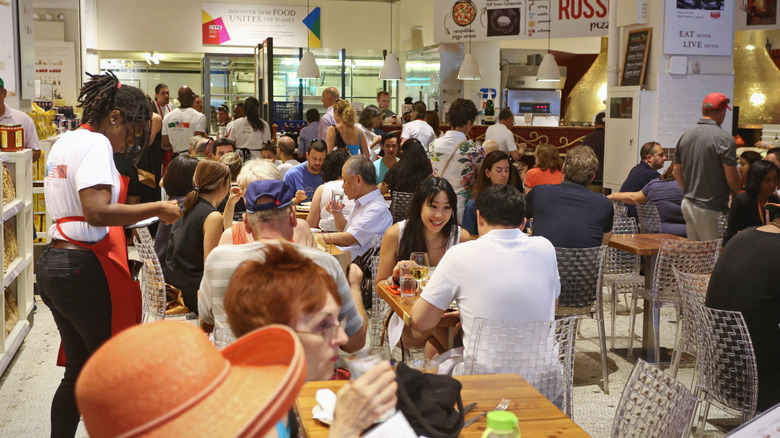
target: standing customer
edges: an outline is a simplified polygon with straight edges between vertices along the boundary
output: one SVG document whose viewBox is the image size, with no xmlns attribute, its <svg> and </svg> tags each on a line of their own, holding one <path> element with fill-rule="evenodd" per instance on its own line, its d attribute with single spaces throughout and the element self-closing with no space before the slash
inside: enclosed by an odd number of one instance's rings
<svg viewBox="0 0 780 438">
<path fill-rule="evenodd" d="M 197 165 L 193 179 L 193 190 L 186 195 L 183 207 L 183 219 L 173 226 L 170 234 L 164 275 L 167 282 L 181 290 L 186 307 L 197 314 L 197 293 L 203 273 L 205 260 L 218 243 L 223 230 L 223 219 L 216 207 L 226 196 L 231 185 L 230 171 L 227 165 L 217 161 L 203 160 Z"/>
<path fill-rule="evenodd" d="M 0 77 L 0 124 L 21 124 L 24 130 L 23 148 L 33 150 L 33 162 L 37 161 L 40 156 L 40 150 L 39 141 L 35 125 L 30 116 L 21 111 L 12 108 L 5 103 L 7 91 L 4 87 L 4 81 Z"/>
<path fill-rule="evenodd" d="M 362 153 L 366 158 L 370 158 L 366 138 L 361 129 L 355 126 L 356 118 L 356 112 L 348 101 L 340 99 L 333 106 L 334 110 L 333 114 L 337 125 L 327 128 L 326 137 L 326 142 L 329 152 L 336 148 L 347 148 L 352 156 Z"/>
<path fill-rule="evenodd" d="M 320 120 L 318 128 L 318 139 L 325 139 L 328 128 L 337 125 L 334 116 L 334 103 L 339 100 L 339 91 L 334 87 L 329 87 L 322 91 L 321 101 L 326 112 Z"/>
<path fill-rule="evenodd" d="M 314 108 L 310 108 L 306 113 L 307 125 L 300 130 L 298 141 L 298 156 L 300 160 L 305 160 L 309 145 L 313 141 L 318 138 L 318 133 L 320 121 L 320 116 L 318 110 Z"/>
<path fill-rule="evenodd" d="M 483 158 L 479 152 L 475 142 L 468 139 L 467 135 L 471 129 L 478 113 L 477 108 L 471 100 L 465 99 L 457 99 L 452 104 L 448 113 L 452 128 L 441 137 L 433 141 L 428 148 L 435 176 L 440 176 L 448 180 L 458 196 L 457 215 L 458 222 L 462 221 L 465 205 L 470 198 L 475 180 L 476 172 Z"/>
<path fill-rule="evenodd" d="M 141 315 L 141 296 L 137 283 L 132 282 L 127 262 L 126 242 L 122 226 L 155 216 L 160 217 L 164 223 L 172 223 L 180 216 L 176 202 L 163 201 L 133 205 L 123 205 L 127 181 L 121 179 L 114 165 L 113 154 L 148 143 L 151 109 L 144 94 L 136 88 L 122 85 L 112 73 L 92 76 L 80 91 L 79 100 L 85 123 L 78 129 L 66 133 L 55 143 L 47 160 L 44 189 L 48 212 L 56 222 L 49 230 L 52 241 L 45 249 L 36 267 L 38 287 L 43 301 L 51 310 L 62 340 L 60 364 L 66 359 L 64 376 L 52 402 L 51 421 L 53 437 L 74 437 L 80 417 L 74 394 L 75 382 L 89 356 L 113 334 L 139 323 Z"/>
<path fill-rule="evenodd" d="M 236 142 L 236 147 L 249 149 L 251 153 L 251 158 L 260 158 L 261 154 L 260 150 L 266 144 L 272 142 L 272 136 L 271 129 L 268 123 L 260 118 L 260 103 L 255 97 L 250 97 L 245 100 L 244 108 L 246 116 L 229 123 L 226 128 L 228 138 Z"/>
<path fill-rule="evenodd" d="M 189 150 L 189 142 L 191 137 L 196 136 L 207 137 L 208 123 L 205 115 L 192 108 L 196 94 L 187 86 L 182 86 L 178 91 L 178 95 L 180 107 L 166 114 L 163 119 L 162 134 L 162 148 L 172 150 L 173 154 L 186 154 Z"/>
<path fill-rule="evenodd" d="M 428 150 L 430 143 L 437 137 L 433 129 L 424 119 L 427 108 L 424 102 L 418 101 L 412 105 L 411 120 L 403 126 L 401 137 L 401 143 L 403 143 L 407 140 L 413 138 L 418 139 L 424 147 Z"/>
<path fill-rule="evenodd" d="M 704 100 L 702 106 L 702 117 L 698 122 L 696 127 L 683 134 L 677 143 L 673 170 L 675 178 L 683 191 L 682 211 L 686 221 L 687 237 L 693 240 L 713 240 L 719 238 L 718 223 L 719 217 L 728 211 L 729 199 L 730 194 L 736 195 L 740 190 L 740 181 L 737 169 L 736 145 L 732 136 L 721 128 L 730 100 L 720 93 L 711 93 Z"/>
</svg>

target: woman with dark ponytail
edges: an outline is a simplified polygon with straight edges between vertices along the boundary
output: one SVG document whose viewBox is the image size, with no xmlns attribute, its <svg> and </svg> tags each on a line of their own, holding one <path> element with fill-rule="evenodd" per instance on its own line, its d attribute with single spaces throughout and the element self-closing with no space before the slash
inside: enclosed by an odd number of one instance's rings
<svg viewBox="0 0 780 438">
<path fill-rule="evenodd" d="M 65 133 L 54 145 L 47 159 L 44 191 L 48 211 L 55 223 L 48 231 L 51 241 L 36 265 L 37 286 L 43 301 L 51 310 L 62 340 L 58 364 L 65 365 L 65 373 L 53 399 L 51 413 L 51 437 L 74 437 L 81 416 L 75 400 L 74 391 L 76 380 L 85 362 L 96 349 L 112 335 L 141 322 L 141 295 L 137 283 L 133 282 L 127 264 L 127 252 L 123 226 L 156 216 L 164 223 L 173 223 L 180 217 L 180 210 L 175 201 L 162 201 L 132 205 L 124 205 L 127 181 L 118 174 L 112 154 L 139 150 L 149 143 L 151 110 L 144 94 L 136 88 L 122 84 L 111 72 L 103 75 L 89 75 L 91 79 L 82 88 L 79 95 L 83 123 L 78 129 Z"/>
<path fill-rule="evenodd" d="M 245 100 L 244 109 L 246 116 L 229 123 L 226 128 L 228 138 L 235 141 L 237 149 L 245 148 L 251 151 L 251 158 L 261 158 L 260 149 L 265 145 L 273 142 L 271 129 L 268 123 L 260 118 L 260 102 L 255 97 L 250 97 Z"/>
<path fill-rule="evenodd" d="M 209 254 L 217 245 L 223 230 L 223 219 L 216 207 L 227 195 L 231 182 L 230 170 L 225 164 L 217 161 L 203 160 L 197 165 L 193 178 L 193 190 L 187 194 L 183 207 L 183 219 L 177 222 L 171 229 L 164 271 L 166 282 L 181 290 L 186 307 L 194 313 L 198 314 L 197 294 L 203 274 L 205 261 Z"/>
</svg>

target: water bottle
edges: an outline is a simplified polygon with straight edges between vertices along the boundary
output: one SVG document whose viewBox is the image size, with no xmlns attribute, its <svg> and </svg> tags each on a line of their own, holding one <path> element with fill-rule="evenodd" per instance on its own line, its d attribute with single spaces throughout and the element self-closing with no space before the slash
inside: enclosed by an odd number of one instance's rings
<svg viewBox="0 0 780 438">
<path fill-rule="evenodd" d="M 505 411 L 492 411 L 487 414 L 487 428 L 481 438 L 520 438 L 520 432 L 516 415 L 514 413 Z"/>
</svg>

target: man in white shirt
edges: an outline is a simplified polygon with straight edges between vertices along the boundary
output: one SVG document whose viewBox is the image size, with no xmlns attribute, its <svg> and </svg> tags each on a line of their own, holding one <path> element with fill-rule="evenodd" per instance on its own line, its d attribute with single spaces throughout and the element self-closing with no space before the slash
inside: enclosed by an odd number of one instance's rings
<svg viewBox="0 0 780 438">
<path fill-rule="evenodd" d="M 326 109 L 326 113 L 320 120 L 318 131 L 318 138 L 324 140 L 326 137 L 327 128 L 336 124 L 333 112 L 333 105 L 339 98 L 339 91 L 334 87 L 328 87 L 323 91 L 321 100 L 323 105 Z"/>
<path fill-rule="evenodd" d="M 510 109 L 506 108 L 498 112 L 499 123 L 488 127 L 485 134 L 485 140 L 495 140 L 498 144 L 500 150 L 508 154 L 515 162 L 519 161 L 522 151 L 518 150 L 511 128 L 515 125 L 514 115 Z M 524 150 L 526 144 L 522 144 Z"/>
<path fill-rule="evenodd" d="M 560 292 L 560 285 L 555 248 L 545 237 L 529 237 L 520 230 L 525 222 L 524 213 L 525 205 L 523 196 L 515 187 L 508 185 L 493 185 L 479 194 L 476 205 L 479 239 L 454 246 L 446 252 L 412 310 L 411 327 L 417 331 L 427 331 L 436 326 L 453 301 L 457 302 L 464 333 L 463 340 L 467 352 L 474 318 L 520 322 L 533 321 L 552 321 Z"/>
<path fill-rule="evenodd" d="M 189 141 L 191 137 L 198 135 L 205 137 L 207 136 L 208 123 L 205 115 L 192 108 L 196 94 L 187 86 L 182 86 L 178 91 L 178 96 L 180 103 L 180 108 L 174 109 L 164 117 L 162 129 L 162 145 L 163 149 L 171 149 L 176 154 L 188 153 L 189 149 Z"/>
<path fill-rule="evenodd" d="M 346 219 L 341 211 L 333 211 L 330 199 L 326 204 L 326 209 L 333 214 L 336 227 L 340 232 L 322 234 L 325 242 L 334 244 L 344 251 L 350 251 L 352 259 L 362 255 L 368 250 L 375 235 L 382 237 L 387 229 L 392 225 L 392 216 L 380 191 L 377 187 L 375 166 L 368 158 L 361 154 L 349 158 L 342 168 L 343 187 L 344 193 L 349 199 L 355 201 L 354 207 Z"/>
<path fill-rule="evenodd" d="M 279 152 L 279 156 L 281 163 L 277 166 L 282 176 L 291 168 L 301 163 L 294 158 L 295 143 L 293 139 L 287 136 L 283 136 L 278 140 L 277 144 Z"/>
<path fill-rule="evenodd" d="M 418 101 L 412 105 L 411 121 L 403 125 L 403 128 L 401 136 L 401 144 L 403 144 L 407 139 L 414 138 L 420 141 L 420 142 L 427 151 L 430 143 L 436 138 L 433 129 L 428 123 L 423 120 L 427 108 L 424 102 Z"/>
<path fill-rule="evenodd" d="M 160 83 L 155 86 L 155 104 L 156 112 L 163 118 L 170 112 L 172 111 L 172 106 L 170 103 L 169 88 L 165 83 Z"/>
<path fill-rule="evenodd" d="M 280 180 L 251 181 L 245 193 L 247 213 L 245 213 L 243 225 L 248 233 L 252 234 L 254 241 L 246 244 L 234 245 L 220 245 L 211 252 L 205 262 L 198 303 L 199 315 L 204 328 L 229 328 L 223 302 L 230 278 L 237 267 L 245 260 L 263 261 L 263 247 L 291 241 L 297 221 L 292 203 L 294 190 Z M 333 277 L 342 300 L 342 306 L 339 316 L 347 319 L 344 329 L 350 340 L 340 348 L 349 353 L 364 347 L 367 324 L 366 312 L 362 304 L 360 288 L 362 277 L 360 269 L 354 264 L 349 270 L 349 281 L 337 260 L 326 252 L 302 245 L 293 243 L 296 249 L 322 267 Z"/>
<path fill-rule="evenodd" d="M 22 125 L 24 135 L 22 141 L 23 148 L 33 150 L 33 162 L 38 160 L 41 152 L 39 142 L 35 125 L 30 116 L 23 112 L 10 107 L 4 102 L 7 95 L 7 91 L 4 87 L 4 81 L 0 77 L 0 124 L 9 124 L 11 125 L 18 124 Z"/>
</svg>

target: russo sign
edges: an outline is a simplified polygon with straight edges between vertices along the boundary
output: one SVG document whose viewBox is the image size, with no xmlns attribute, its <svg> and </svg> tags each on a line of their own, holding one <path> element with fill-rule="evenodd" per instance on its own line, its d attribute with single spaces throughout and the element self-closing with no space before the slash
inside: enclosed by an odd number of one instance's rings
<svg viewBox="0 0 780 438">
<path fill-rule="evenodd" d="M 307 7 L 301 7 L 213 3 L 202 3 L 202 44 L 207 45 L 217 45 L 253 47 L 269 37 L 273 37 L 275 47 L 293 47 L 320 46 L 320 8 L 314 8 L 307 15 Z"/>
<path fill-rule="evenodd" d="M 552 0 L 548 1 L 530 0 L 435 0 L 434 17 L 434 39 L 437 43 L 458 42 L 466 41 L 470 38 L 474 41 L 486 41 L 504 39 L 520 39 L 558 37 L 606 36 L 608 31 L 608 0 Z"/>
</svg>

